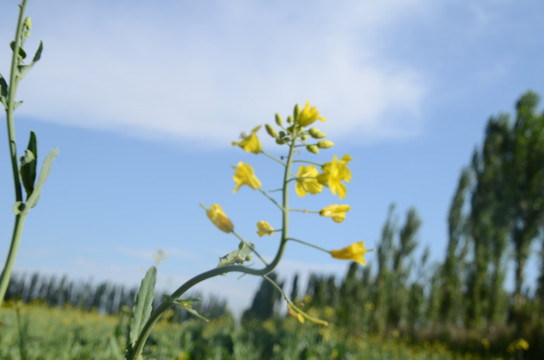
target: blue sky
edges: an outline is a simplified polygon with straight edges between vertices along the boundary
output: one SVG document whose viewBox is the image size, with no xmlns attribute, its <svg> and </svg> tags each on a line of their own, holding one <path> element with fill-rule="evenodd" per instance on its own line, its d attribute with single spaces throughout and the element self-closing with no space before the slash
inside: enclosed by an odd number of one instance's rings
<svg viewBox="0 0 544 360">
<path fill-rule="evenodd" d="M 311 215 L 292 214 L 293 235 L 327 248 L 337 248 L 363 239 L 369 248 L 377 244 L 389 204 L 395 201 L 401 222 L 408 207 L 415 206 L 423 222 L 420 234 L 421 247 L 430 246 L 433 261 L 441 261 L 445 252 L 447 211 L 462 167 L 468 164 L 473 148 L 482 141 L 484 127 L 489 117 L 503 111 L 512 113 L 515 100 L 529 88 L 544 95 L 542 17 L 544 3 L 538 0 L 458 1 L 409 0 L 363 1 L 161 1 L 58 1 L 52 2 L 30 1 L 27 10 L 34 25 L 26 50 L 32 52 L 39 40 L 45 41 L 42 59 L 20 85 L 18 95 L 25 103 L 16 111 L 19 152 L 24 149 L 30 129 L 37 131 L 41 159 L 57 145 L 60 151 L 39 203 L 28 217 L 14 271 L 66 274 L 73 278 L 136 284 L 153 261 L 152 254 L 161 247 L 170 255 L 159 269 L 159 286 L 172 289 L 197 273 L 216 266 L 218 257 L 237 247 L 237 240 L 214 229 L 198 204 L 220 203 L 243 236 L 254 241 L 264 257 L 272 257 L 279 238 L 255 238 L 255 222 L 264 219 L 279 225 L 279 213 L 262 196 L 246 187 L 234 195 L 231 164 L 243 161 L 252 164 L 265 189 L 278 188 L 282 169 L 264 157 L 248 154 L 230 145 L 242 132 L 274 119 L 275 112 L 287 116 L 295 104 L 310 100 L 329 121 L 319 126 L 337 146 L 310 159 L 323 162 L 350 153 L 353 177 L 344 201 L 353 207 L 343 225 Z M 284 277 L 316 271 L 343 274 L 349 264 L 296 244 L 290 244 L 278 272 Z M 200 285 L 197 290 L 227 297 L 235 310 L 248 305 L 260 280 L 232 274 Z M 5 190 L 0 197 L 1 253 L 5 253 L 11 233 L 13 195 L 5 135 L 0 138 L 1 159 L 0 186 Z M 10 58 L 9 49 L 18 9 L 15 1 L 0 2 L 0 72 L 7 77 Z M 298 207 L 317 209 L 340 200 L 327 193 L 294 201 Z M 267 151 L 280 155 L 276 148 L 260 130 Z"/>
</svg>

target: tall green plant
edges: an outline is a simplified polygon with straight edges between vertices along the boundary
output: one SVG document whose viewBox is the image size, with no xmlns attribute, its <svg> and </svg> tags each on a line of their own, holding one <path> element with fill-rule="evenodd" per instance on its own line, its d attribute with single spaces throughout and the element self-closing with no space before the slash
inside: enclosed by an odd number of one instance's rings
<svg viewBox="0 0 544 360">
<path fill-rule="evenodd" d="M 351 181 L 351 173 L 347 165 L 352 160 L 348 154 L 339 159 L 335 155 L 331 162 L 321 163 L 298 157 L 300 148 L 305 148 L 308 153 L 315 154 L 334 145 L 331 141 L 323 139 L 327 136 L 318 129 L 310 126 L 317 120 L 325 121 L 318 111 L 307 102 L 304 108 L 296 105 L 292 116 L 288 116 L 286 125 L 278 113 L 275 118 L 276 126 L 265 124 L 266 131 L 279 146 L 287 146 L 287 154 L 279 158 L 265 152 L 257 134 L 261 126 L 257 126 L 248 134 L 242 133 L 240 141 L 231 143 L 249 153 L 263 155 L 283 168 L 280 190 L 265 191 L 252 166 L 240 161 L 235 168 L 233 179 L 236 184 L 234 192 L 245 186 L 257 191 L 272 203 L 281 213 L 281 226 L 273 226 L 264 220 L 257 222 L 257 235 L 262 236 L 273 236 L 276 232 L 280 233 L 277 252 L 269 263 L 257 252 L 255 243 L 248 241 L 235 231 L 235 226 L 219 204 L 214 204 L 208 207 L 202 205 L 208 217 L 218 229 L 235 237 L 238 242 L 238 247 L 221 258 L 217 267 L 196 276 L 189 280 L 170 295 L 164 298 L 162 304 L 151 312 L 149 306 L 154 290 L 155 270 L 150 270 L 143 281 L 134 308 L 130 334 L 130 343 L 126 353 L 126 359 L 138 359 L 154 325 L 172 305 L 178 305 L 192 312 L 191 299 L 180 299 L 188 290 L 201 282 L 216 276 L 232 272 L 239 272 L 263 277 L 287 300 L 289 313 L 297 318 L 302 322 L 306 320 L 322 324 L 326 323 L 307 314 L 285 295 L 279 285 L 274 282 L 273 278 L 266 276 L 274 270 L 280 262 L 288 242 L 296 242 L 329 253 L 333 258 L 350 260 L 365 264 L 364 255 L 367 251 L 363 242 L 359 241 L 339 250 L 326 250 L 314 244 L 290 236 L 289 214 L 294 211 L 328 217 L 338 223 L 343 222 L 351 206 L 344 204 L 333 204 L 318 210 L 297 209 L 290 206 L 290 188 L 294 185 L 296 194 L 300 197 L 318 194 L 327 187 L 342 200 L 348 192 L 345 183 Z M 261 268 L 257 269 L 245 265 L 254 255 L 265 265 Z M 297 173 L 293 171 L 294 164 L 300 164 Z M 271 287 L 265 286 L 268 297 Z M 281 199 L 273 197 L 278 191 Z"/>
<path fill-rule="evenodd" d="M 26 40 L 29 36 L 32 25 L 30 17 L 24 17 L 27 0 L 23 0 L 19 6 L 20 10 L 15 33 L 15 38 L 10 44 L 12 55 L 9 83 L 0 73 L 0 101 L 4 106 L 6 114 L 8 143 L 13 177 L 15 196 L 15 202 L 12 207 L 15 215 L 15 219 L 10 246 L 2 273 L 0 277 L 0 305 L 2 304 L 10 278 L 21 238 L 23 227 L 27 214 L 37 203 L 41 193 L 41 189 L 49 174 L 52 162 L 58 152 L 57 147 L 46 156 L 38 176 L 37 175 L 37 163 L 38 155 L 36 134 L 31 130 L 29 141 L 23 156 L 18 160 L 15 131 L 14 116 L 14 111 L 23 101 L 16 101 L 16 92 L 20 82 L 28 73 L 40 58 L 43 50 L 42 41 L 31 61 L 25 64 L 27 54 L 23 47 Z M 27 196 L 23 198 L 23 189 Z"/>
</svg>

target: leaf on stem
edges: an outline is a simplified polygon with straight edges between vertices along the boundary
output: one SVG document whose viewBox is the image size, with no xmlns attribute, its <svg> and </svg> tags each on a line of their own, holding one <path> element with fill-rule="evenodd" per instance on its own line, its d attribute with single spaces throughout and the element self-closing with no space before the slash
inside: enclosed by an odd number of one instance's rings
<svg viewBox="0 0 544 360">
<path fill-rule="evenodd" d="M 23 48 L 19 46 L 18 48 L 18 52 L 19 56 L 23 59 L 26 58 L 26 53 L 23 49 Z M 10 43 L 10 47 L 12 51 L 15 51 L 15 41 L 13 41 Z"/>
<path fill-rule="evenodd" d="M 140 287 L 138 291 L 135 303 L 133 307 L 133 312 L 130 327 L 130 342 L 131 346 L 134 346 L 145 324 L 149 318 L 152 310 L 152 306 L 154 295 L 156 279 L 156 269 L 153 265 L 147 272 L 141 283 Z"/>
<path fill-rule="evenodd" d="M 26 65 L 20 65 L 18 66 L 18 70 L 20 78 L 21 79 L 28 74 L 28 72 L 32 69 L 35 64 L 41 57 L 41 56 L 43 49 L 43 43 L 44 42 L 40 41 L 40 44 L 33 58 L 32 62 Z"/>
<path fill-rule="evenodd" d="M 39 49 L 37 49 L 32 61 L 32 63 L 35 63 L 40 60 L 43 49 L 43 43 L 41 40 L 38 48 Z"/>
<path fill-rule="evenodd" d="M 34 183 L 36 178 L 37 162 L 37 143 L 36 134 L 32 131 L 31 131 L 28 145 L 25 151 L 25 155 L 20 158 L 21 165 L 20 170 L 21 178 L 27 195 L 27 199 L 30 197 L 34 189 Z"/>
<path fill-rule="evenodd" d="M 39 200 L 41 189 L 47 178 L 50 172 L 52 163 L 54 159 L 57 155 L 59 150 L 56 148 L 50 152 L 46 157 L 43 163 L 37 180 L 35 184 L 34 183 L 34 188 L 31 195 L 27 199 L 26 204 L 26 208 L 29 209 L 35 206 Z"/>
<path fill-rule="evenodd" d="M 209 319 L 206 318 L 200 314 L 194 309 L 192 308 L 191 303 L 200 301 L 200 299 L 193 299 L 177 300 L 173 300 L 169 298 L 174 304 L 179 306 L 196 317 L 206 322 L 209 322 Z"/>
<path fill-rule="evenodd" d="M 0 73 L 0 103 L 1 103 L 7 106 L 8 86 L 8 85 L 3 76 Z"/>
</svg>

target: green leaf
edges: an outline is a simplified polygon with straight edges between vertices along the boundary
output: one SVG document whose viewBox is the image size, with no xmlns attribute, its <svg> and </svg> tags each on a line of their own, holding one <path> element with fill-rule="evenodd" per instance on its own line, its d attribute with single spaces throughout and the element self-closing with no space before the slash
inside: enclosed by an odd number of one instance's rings
<svg viewBox="0 0 544 360">
<path fill-rule="evenodd" d="M 36 178 L 37 170 L 37 141 L 35 133 L 31 130 L 29 142 L 24 156 L 20 158 L 21 163 L 20 170 L 21 178 L 27 195 L 27 199 L 30 197 L 34 189 L 34 183 Z"/>
<path fill-rule="evenodd" d="M 156 280 L 156 269 L 153 265 L 147 272 L 141 283 L 133 308 L 133 312 L 130 327 L 130 342 L 131 346 L 134 346 L 145 324 L 149 318 L 152 310 L 152 305 L 154 296 L 154 292 Z"/>
<path fill-rule="evenodd" d="M 37 50 L 31 63 L 26 65 L 19 65 L 18 68 L 19 75 L 21 79 L 26 76 L 31 69 L 32 69 L 35 64 L 41 57 L 41 56 L 43 49 L 43 44 L 41 41 L 40 44 Z"/>
<path fill-rule="evenodd" d="M 39 49 L 37 49 L 32 61 L 32 63 L 35 63 L 40 60 L 43 49 L 43 43 L 41 40 L 38 48 Z"/>
<path fill-rule="evenodd" d="M 18 68 L 19 76 L 21 79 L 27 75 L 29 73 L 33 66 L 33 64 L 28 64 L 30 65 L 19 65 Z"/>
<path fill-rule="evenodd" d="M 0 102 L 5 103 L 8 93 L 8 89 L 9 89 L 8 85 L 3 76 L 0 73 Z"/>
<path fill-rule="evenodd" d="M 50 172 L 52 163 L 54 159 L 57 155 L 59 150 L 56 148 L 50 152 L 46 157 L 43 163 L 37 180 L 35 183 L 33 191 L 31 195 L 27 198 L 26 205 L 26 211 L 35 206 L 39 200 L 41 189 L 47 178 Z"/>
<path fill-rule="evenodd" d="M 201 300 L 197 298 L 193 299 L 177 300 L 175 300 L 168 296 L 165 296 L 166 299 L 179 306 L 196 317 L 206 322 L 209 322 L 209 319 L 206 318 L 200 314 L 194 309 L 192 308 L 191 303 L 196 302 L 200 302 Z"/>
<path fill-rule="evenodd" d="M 19 56 L 23 59 L 27 58 L 26 57 L 26 53 L 23 49 L 23 48 L 19 46 Z M 10 47 L 12 51 L 15 51 L 15 41 L 13 41 L 10 43 Z"/>
</svg>

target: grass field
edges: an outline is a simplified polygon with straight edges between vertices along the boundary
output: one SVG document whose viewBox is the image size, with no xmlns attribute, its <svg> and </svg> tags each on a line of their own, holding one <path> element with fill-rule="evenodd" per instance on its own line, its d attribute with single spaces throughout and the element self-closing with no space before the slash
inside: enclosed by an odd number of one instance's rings
<svg viewBox="0 0 544 360">
<path fill-rule="evenodd" d="M 156 327 L 144 353 L 145 359 L 301 359 L 365 359 L 372 360 L 419 359 L 440 360 L 463 359 L 480 359 L 469 354 L 454 354 L 439 343 L 430 343 L 414 346 L 394 337 L 388 340 L 371 337 L 355 338 L 334 327 L 321 327 L 310 324 L 300 324 L 293 318 L 270 320 L 243 328 L 235 324 L 232 318 L 219 318 L 206 323 L 199 320 L 190 320 L 183 324 L 174 324 L 164 320 Z M 128 311 L 118 317 L 101 315 L 96 312 L 89 313 L 70 308 L 50 308 L 40 304 L 8 305 L 0 310 L 0 359 L 122 359 L 129 316 Z"/>
</svg>

